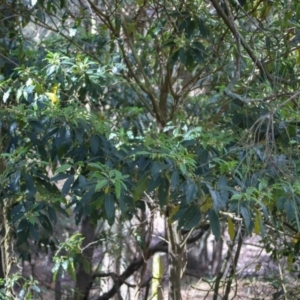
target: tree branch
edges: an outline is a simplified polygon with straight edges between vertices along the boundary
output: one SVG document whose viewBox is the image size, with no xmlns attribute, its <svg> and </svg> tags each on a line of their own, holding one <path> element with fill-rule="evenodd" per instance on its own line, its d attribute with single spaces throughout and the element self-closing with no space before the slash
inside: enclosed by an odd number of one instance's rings
<svg viewBox="0 0 300 300">
<path fill-rule="evenodd" d="M 106 277 L 113 276 L 114 284 L 112 288 L 107 292 L 97 298 L 97 300 L 107 300 L 113 297 L 117 293 L 120 286 L 124 284 L 128 285 L 130 288 L 135 286 L 126 282 L 126 279 L 130 277 L 135 272 L 144 264 L 146 260 L 150 259 L 154 254 L 158 252 L 162 252 L 167 253 L 168 251 L 168 245 L 166 241 L 161 241 L 155 246 L 149 248 L 148 251 L 145 251 L 144 255 L 139 258 L 132 261 L 128 266 L 124 272 L 119 276 L 116 274 L 111 272 L 105 273 L 96 273 L 93 275 L 93 279 L 100 277 Z M 206 224 L 196 235 L 192 237 L 187 240 L 187 244 L 193 243 L 202 237 L 206 230 L 208 230 L 210 226 Z M 141 285 L 146 287 L 148 280 Z M 149 281 L 152 279 L 150 277 Z M 86 300 L 88 299 L 83 299 Z"/>
<path fill-rule="evenodd" d="M 233 34 L 236 39 L 240 41 L 241 44 L 248 54 L 254 63 L 261 72 L 261 73 L 265 75 L 270 83 L 273 83 L 273 79 L 271 75 L 269 74 L 264 65 L 256 56 L 252 50 L 245 41 L 234 25 L 233 25 L 231 21 L 227 16 L 221 7 L 218 0 L 210 0 L 217 12 L 223 20 L 227 26 Z"/>
<path fill-rule="evenodd" d="M 114 278 L 114 284 L 112 288 L 106 293 L 105 293 L 97 298 L 97 300 L 107 300 L 114 296 L 118 291 L 118 289 L 121 285 L 125 283 L 125 280 L 129 277 L 135 272 L 144 264 L 145 260 L 147 260 L 152 257 L 155 253 L 159 252 L 163 252 L 167 253 L 168 248 L 167 243 L 163 241 L 164 242 L 161 242 L 155 246 L 148 249 L 149 250 L 144 253 L 144 255 L 139 258 L 132 261 L 126 269 L 121 275 Z M 105 273 L 108 274 L 113 274 L 111 273 Z M 88 299 L 83 299 L 86 300 Z"/>
</svg>

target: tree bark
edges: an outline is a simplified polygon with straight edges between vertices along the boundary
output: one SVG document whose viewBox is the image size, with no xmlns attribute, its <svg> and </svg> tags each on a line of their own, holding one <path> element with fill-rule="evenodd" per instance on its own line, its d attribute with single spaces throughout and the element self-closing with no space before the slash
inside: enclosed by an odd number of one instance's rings
<svg viewBox="0 0 300 300">
<path fill-rule="evenodd" d="M 0 240 L 1 262 L 0 264 L 1 268 L 0 274 L 6 279 L 11 278 L 12 274 L 16 273 L 19 270 L 16 266 L 16 262 L 14 250 L 14 246 L 12 238 L 13 236 L 13 232 L 8 219 L 8 213 L 10 206 L 13 201 L 13 198 L 6 198 L 4 199 L 2 194 L 2 200 L 0 204 L 1 209 L 0 214 Z M 8 298 L 11 297 L 13 298 L 17 293 L 19 289 L 18 283 L 13 283 L 6 288 L 6 294 Z M 3 128 L 0 128 L 0 154 L 4 153 L 5 146 L 4 141 L 5 135 L 3 132 Z M 0 174 L 4 173 L 6 169 L 6 163 L 3 157 L 0 161 Z"/>
<path fill-rule="evenodd" d="M 177 221 L 167 225 L 168 231 L 168 236 L 169 244 L 168 242 L 169 262 L 169 293 L 168 300 L 181 300 L 181 278 L 183 273 L 186 266 L 187 259 L 186 254 L 186 246 L 182 244 L 181 232 L 177 230 Z"/>
<path fill-rule="evenodd" d="M 222 267 L 223 257 L 222 257 L 224 241 L 223 242 L 223 238 L 219 238 L 217 241 L 214 241 L 213 250 L 212 260 L 211 265 L 211 271 L 212 277 L 216 276 L 220 271 Z M 225 228 L 224 226 L 222 229 L 221 227 L 222 232 L 222 236 L 224 236 Z"/>
<path fill-rule="evenodd" d="M 82 253 L 82 257 L 80 265 L 76 274 L 76 289 L 74 297 L 74 300 L 80 300 L 89 299 L 89 294 L 93 279 L 93 276 L 91 270 L 94 248 L 93 246 L 87 247 L 90 243 L 94 242 L 95 236 L 95 229 L 96 229 L 95 225 L 91 223 L 88 219 L 88 217 L 84 217 L 81 224 L 81 235 L 85 238 L 82 245 L 84 249 Z M 86 265 L 89 265 L 90 270 L 86 270 Z M 86 261 L 84 264 L 84 260 Z"/>
<path fill-rule="evenodd" d="M 2 257 L 2 252 L 0 249 L 0 278 L 3 279 L 5 278 L 4 269 L 4 267 Z M 2 287 L 1 285 L 0 288 Z"/>
<path fill-rule="evenodd" d="M 133 260 L 127 267 L 123 273 L 119 276 L 115 276 L 115 281 L 113 287 L 107 292 L 97 298 L 97 300 L 108 300 L 115 295 L 118 291 L 122 284 L 124 284 L 125 280 L 132 275 L 144 265 L 145 261 L 146 261 L 156 253 L 159 252 L 163 252 L 167 253 L 167 246 L 165 242 L 161 242 L 155 246 L 148 249 L 143 255 L 138 258 Z M 94 277 L 107 277 L 100 274 L 94 274 Z"/>
<path fill-rule="evenodd" d="M 4 249 L 2 245 L 1 247 L 0 254 L 0 278 L 5 278 L 5 255 L 3 251 Z M 5 233 L 4 230 L 2 216 L 2 211 L 0 217 L 1 222 L 0 227 L 0 232 L 1 246 L 2 244 L 3 238 Z M 4 146 L 3 145 L 3 141 L 2 128 L 0 128 L 0 155 L 1 153 L 2 155 Z M 1 159 L 0 160 L 0 174 L 3 174 L 5 169 L 5 162 L 3 158 Z M 2 202 L 1 204 L 1 209 L 2 207 Z M 1 194 L 1 190 L 0 192 Z"/>
</svg>

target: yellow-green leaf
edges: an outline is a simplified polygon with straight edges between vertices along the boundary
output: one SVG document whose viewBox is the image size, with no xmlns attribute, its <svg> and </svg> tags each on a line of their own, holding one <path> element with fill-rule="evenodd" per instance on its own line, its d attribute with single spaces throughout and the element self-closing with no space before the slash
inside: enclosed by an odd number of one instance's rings
<svg viewBox="0 0 300 300">
<path fill-rule="evenodd" d="M 300 50 L 299 49 L 295 52 L 297 52 L 296 63 L 297 66 L 300 65 Z"/>
<path fill-rule="evenodd" d="M 56 94 L 47 92 L 48 93 L 45 93 L 48 98 L 49 98 L 53 105 L 58 105 L 59 103 L 59 99 L 57 95 Z"/>
<path fill-rule="evenodd" d="M 73 261 L 69 261 L 69 263 L 67 269 L 68 273 L 72 280 L 76 281 L 76 273 L 74 265 L 74 262 Z"/>
<path fill-rule="evenodd" d="M 255 234 L 259 234 L 261 230 L 261 216 L 259 211 L 257 211 L 257 213 L 255 217 L 254 228 L 254 232 Z"/>
<path fill-rule="evenodd" d="M 139 200 L 142 196 L 148 185 L 148 182 L 149 180 L 147 176 L 141 178 L 136 185 L 136 186 L 133 192 L 133 201 L 135 201 Z"/>
<path fill-rule="evenodd" d="M 119 199 L 120 199 L 121 193 L 121 182 L 117 180 L 115 182 L 115 186 L 116 198 Z"/>
<path fill-rule="evenodd" d="M 180 206 L 178 205 L 173 205 L 175 206 L 171 206 L 170 209 L 170 215 L 168 221 L 169 224 L 173 223 L 172 222 L 173 217 L 178 211 Z"/>
<path fill-rule="evenodd" d="M 231 240 L 233 241 L 235 237 L 235 227 L 233 222 L 231 218 L 229 216 L 228 221 L 228 233 L 230 237 Z"/>
<path fill-rule="evenodd" d="M 203 213 L 207 212 L 208 210 L 213 208 L 213 200 L 211 196 L 207 194 L 206 194 L 202 196 L 201 196 L 199 200 L 200 204 L 200 211 Z"/>
<path fill-rule="evenodd" d="M 100 190 L 108 184 L 108 180 L 106 179 L 102 179 L 104 180 L 99 181 L 96 186 L 95 189 L 95 191 L 99 191 Z"/>
<path fill-rule="evenodd" d="M 290 253 L 288 256 L 287 260 L 289 268 L 290 267 L 292 267 L 294 261 L 294 257 L 293 254 Z"/>
</svg>

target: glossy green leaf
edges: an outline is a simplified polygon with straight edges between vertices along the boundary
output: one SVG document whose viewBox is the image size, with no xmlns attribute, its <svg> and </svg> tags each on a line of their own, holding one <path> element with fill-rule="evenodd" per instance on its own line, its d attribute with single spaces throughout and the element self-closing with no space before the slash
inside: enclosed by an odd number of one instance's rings
<svg viewBox="0 0 300 300">
<path fill-rule="evenodd" d="M 95 191 L 98 191 L 102 189 L 107 186 L 108 182 L 108 180 L 106 179 L 102 179 L 104 180 L 100 180 L 97 184 L 95 188 Z"/>
<path fill-rule="evenodd" d="M 286 201 L 284 205 L 284 207 L 288 221 L 291 222 L 295 219 L 295 215 L 294 206 L 291 200 L 290 199 L 286 199 Z"/>
<path fill-rule="evenodd" d="M 175 51 L 169 58 L 169 62 L 170 66 L 171 66 L 173 67 L 178 60 L 179 58 L 179 50 Z"/>
<path fill-rule="evenodd" d="M 48 215 L 51 222 L 55 224 L 57 221 L 57 215 L 55 210 L 52 206 L 48 206 L 47 209 Z"/>
<path fill-rule="evenodd" d="M 225 207 L 227 203 L 229 196 L 229 191 L 228 182 L 226 176 L 222 175 L 219 178 L 217 183 L 219 191 L 220 199 L 222 202 L 222 207 Z"/>
<path fill-rule="evenodd" d="M 19 224 L 17 229 L 17 233 L 21 232 L 25 230 L 27 230 L 27 229 L 30 225 L 29 221 L 25 219 L 23 219 Z"/>
<path fill-rule="evenodd" d="M 199 30 L 201 34 L 203 37 L 207 37 L 208 35 L 208 30 L 204 20 L 203 20 L 201 16 L 198 20 L 198 24 Z"/>
<path fill-rule="evenodd" d="M 187 54 L 186 49 L 182 48 L 180 48 L 179 51 L 179 56 L 180 60 L 183 65 L 186 65 L 187 61 Z"/>
<path fill-rule="evenodd" d="M 110 226 L 111 225 L 114 223 L 115 213 L 115 203 L 114 199 L 113 194 L 109 193 L 105 195 L 104 200 L 104 206 L 107 219 L 107 220 Z"/>
<path fill-rule="evenodd" d="M 13 192 L 17 192 L 19 189 L 19 184 L 21 176 L 21 172 L 19 171 L 15 172 L 10 178 L 9 189 Z"/>
<path fill-rule="evenodd" d="M 17 244 L 20 245 L 24 243 L 28 239 L 30 232 L 30 227 L 31 225 L 29 221 L 25 219 L 23 219 L 19 224 L 17 230 Z"/>
<path fill-rule="evenodd" d="M 175 220 L 178 219 L 178 227 L 179 229 L 182 228 L 185 230 L 189 230 L 198 225 L 201 219 L 201 215 L 200 211 L 197 206 L 191 205 L 186 208 L 182 207 L 180 207 L 178 212 L 175 215 L 173 219 Z"/>
<path fill-rule="evenodd" d="M 179 166 L 182 173 L 182 174 L 186 174 L 187 170 L 186 165 L 184 163 L 180 163 L 180 165 Z"/>
<path fill-rule="evenodd" d="M 223 202 L 219 193 L 219 192 L 211 188 L 209 188 L 209 190 L 210 194 L 213 199 L 214 204 L 214 208 L 217 212 L 222 208 L 224 207 L 224 202 Z"/>
<path fill-rule="evenodd" d="M 70 174 L 66 173 L 60 173 L 56 175 L 51 178 L 51 182 L 52 181 L 56 182 L 61 180 L 68 179 L 70 176 Z"/>
<path fill-rule="evenodd" d="M 157 161 L 154 161 L 151 166 L 151 174 L 153 178 L 153 179 L 157 179 L 165 168 L 166 168 L 166 165 L 161 163 Z"/>
<path fill-rule="evenodd" d="M 192 34 L 193 34 L 196 27 L 196 23 L 193 19 L 189 19 L 187 22 L 186 28 L 185 30 L 185 34 L 187 38 L 191 38 Z"/>
<path fill-rule="evenodd" d="M 148 184 L 149 179 L 146 175 L 146 177 L 141 178 L 137 183 L 133 191 L 133 201 L 137 201 L 137 200 L 141 199 L 144 194 L 145 190 L 146 191 Z"/>
<path fill-rule="evenodd" d="M 195 199 L 197 194 L 198 188 L 195 182 L 191 181 L 192 182 L 189 182 L 187 187 L 186 194 L 186 200 L 189 205 L 194 199 Z"/>
<path fill-rule="evenodd" d="M 92 168 L 94 168 L 98 170 L 103 171 L 104 169 L 103 165 L 99 163 L 89 163 L 88 166 Z"/>
<path fill-rule="evenodd" d="M 38 224 L 34 223 L 36 224 L 30 224 L 29 227 L 30 234 L 34 241 L 37 241 L 35 242 L 39 241 L 39 231 Z"/>
<path fill-rule="evenodd" d="M 122 185 L 120 181 L 116 180 L 115 183 L 115 190 L 116 198 L 119 199 L 121 195 L 121 191 Z"/>
<path fill-rule="evenodd" d="M 38 217 L 37 217 L 40 223 L 45 230 L 51 234 L 53 233 L 53 228 L 51 222 L 50 222 L 48 217 L 45 215 L 40 213 Z"/>
<path fill-rule="evenodd" d="M 93 154 L 97 153 L 98 150 L 100 145 L 99 140 L 100 139 L 96 136 L 94 135 L 92 136 L 91 136 L 90 140 L 91 150 Z"/>
<path fill-rule="evenodd" d="M 253 223 L 250 212 L 248 208 L 242 205 L 240 208 L 240 211 L 244 221 L 246 228 L 249 232 L 251 232 L 253 225 Z"/>
<path fill-rule="evenodd" d="M 76 272 L 73 260 L 71 260 L 68 265 L 68 269 L 67 270 L 69 275 L 74 282 L 76 279 Z"/>
<path fill-rule="evenodd" d="M 174 170 L 171 177 L 171 185 L 172 189 L 176 189 L 178 186 L 180 182 L 180 174 L 178 170 Z"/>
<path fill-rule="evenodd" d="M 70 175 L 68 179 L 65 182 L 62 188 L 61 194 L 63 195 L 61 196 L 66 196 L 69 192 L 74 181 L 75 177 L 74 175 Z"/>
<path fill-rule="evenodd" d="M 72 168 L 72 165 L 70 164 L 64 164 L 62 165 L 55 170 L 55 172 L 56 174 L 65 172 L 66 171 L 71 168 Z"/>
<path fill-rule="evenodd" d="M 23 203 L 19 203 L 13 207 L 10 213 L 10 220 L 13 224 L 14 223 L 23 217 L 26 212 L 27 212 L 25 207 Z"/>
<path fill-rule="evenodd" d="M 161 209 L 162 208 L 166 205 L 168 199 L 169 193 L 169 182 L 167 178 L 163 177 L 160 183 L 158 190 L 158 198 Z"/>
<path fill-rule="evenodd" d="M 220 237 L 220 223 L 219 218 L 215 210 L 209 209 L 208 211 L 208 215 L 210 223 L 210 226 L 214 235 L 216 240 L 218 240 Z"/>
</svg>

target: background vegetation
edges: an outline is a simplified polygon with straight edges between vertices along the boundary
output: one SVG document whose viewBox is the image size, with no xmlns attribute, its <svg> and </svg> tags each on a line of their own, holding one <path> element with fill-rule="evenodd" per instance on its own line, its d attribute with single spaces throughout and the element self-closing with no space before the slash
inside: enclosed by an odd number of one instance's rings
<svg viewBox="0 0 300 300">
<path fill-rule="evenodd" d="M 217 0 L 163 1 L 159 0 L 97 1 L 41 1 L 1 0 L 0 5 L 0 128 L 1 262 L 2 294 L 5 299 L 151 299 L 151 257 L 157 253 L 165 252 L 164 296 L 171 300 L 192 299 L 186 292 L 191 283 L 185 284 L 183 278 L 202 276 L 211 299 L 229 299 L 239 296 L 245 299 L 238 288 L 250 284 L 243 281 L 239 265 L 241 251 L 251 236 L 260 236 L 255 242 L 274 262 L 274 276 L 263 275 L 264 282 L 272 288 L 261 294 L 266 299 L 298 299 L 299 254 L 300 238 L 299 127 L 300 3 L 295 0 L 279 1 Z M 212 258 L 207 257 L 210 231 L 216 240 Z M 193 272 L 189 271 L 192 258 L 188 250 L 196 247 L 197 257 Z M 257 256 L 252 277 L 256 279 L 263 264 Z M 247 297 L 260 299 L 255 288 Z"/>
</svg>

